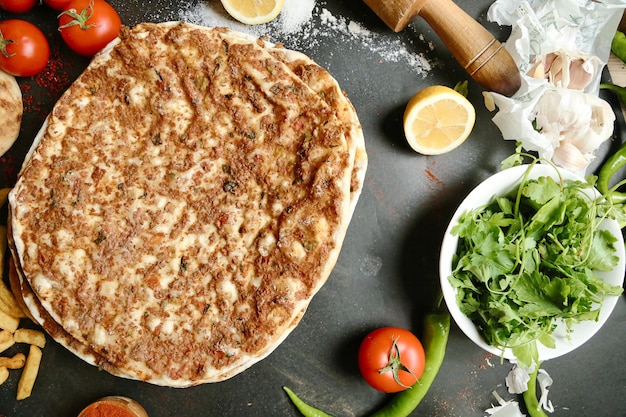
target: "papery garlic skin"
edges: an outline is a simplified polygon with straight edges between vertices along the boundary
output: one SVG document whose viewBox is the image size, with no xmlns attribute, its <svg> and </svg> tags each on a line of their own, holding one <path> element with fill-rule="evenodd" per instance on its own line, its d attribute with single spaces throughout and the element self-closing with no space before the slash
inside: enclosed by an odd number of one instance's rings
<svg viewBox="0 0 626 417">
<path fill-rule="evenodd" d="M 537 378 L 537 382 L 540 388 L 541 393 L 539 401 L 539 406 L 549 412 L 554 412 L 554 407 L 552 403 L 548 398 L 549 390 L 553 383 L 553 380 L 545 370 L 539 368 Z"/>
<path fill-rule="evenodd" d="M 515 365 L 511 371 L 510 370 L 505 379 L 506 385 L 510 394 L 521 394 L 526 391 L 528 387 L 528 383 L 530 379 L 530 375 L 533 371 L 534 367 L 523 368 Z"/>
<path fill-rule="evenodd" d="M 547 89 L 538 101 L 533 110 L 532 115 L 536 128 L 551 144 L 553 152 L 550 158 L 556 165 L 574 172 L 584 174 L 585 170 L 594 158 L 594 151 L 605 141 L 611 137 L 614 127 L 615 115 L 610 105 L 604 100 L 595 95 L 584 93 L 582 91 L 563 88 Z"/>
<path fill-rule="evenodd" d="M 506 401 L 502 398 L 494 391 L 492 393 L 497 400 L 499 405 L 492 405 L 492 407 L 484 411 L 490 416 L 493 417 L 527 417 L 520 410 L 518 402 L 513 400 Z"/>
</svg>

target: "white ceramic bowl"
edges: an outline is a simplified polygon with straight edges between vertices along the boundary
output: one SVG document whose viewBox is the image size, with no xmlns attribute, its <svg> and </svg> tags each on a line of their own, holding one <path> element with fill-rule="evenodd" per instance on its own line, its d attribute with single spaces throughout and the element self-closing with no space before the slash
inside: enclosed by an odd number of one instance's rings
<svg viewBox="0 0 626 417">
<path fill-rule="evenodd" d="M 503 353 L 500 348 L 489 345 L 479 333 L 472 321 L 460 311 L 456 301 L 456 292 L 447 279 L 452 273 L 452 259 L 457 249 L 458 237 L 451 234 L 452 227 L 458 223 L 460 216 L 466 212 L 491 202 L 496 195 L 500 196 L 515 189 L 521 181 L 529 165 L 522 165 L 502 171 L 490 177 L 479 185 L 468 195 L 455 212 L 444 236 L 440 256 L 440 277 L 442 290 L 445 301 L 452 317 L 460 328 L 472 341 L 485 350 L 499 356 L 509 359 L 515 358 L 510 349 L 505 349 Z M 563 355 L 579 347 L 592 337 L 602 326 L 606 321 L 617 303 L 619 296 L 607 296 L 601 307 L 598 321 L 585 321 L 574 325 L 568 339 L 565 329 L 565 325 L 559 325 L 552 335 L 556 343 L 556 348 L 548 348 L 537 342 L 539 359 L 543 361 Z M 619 258 L 619 262 L 616 268 L 609 272 L 596 272 L 606 283 L 623 286 L 625 271 L 625 255 L 623 235 L 617 222 L 612 220 L 605 220 L 601 226 L 609 230 L 618 240 L 615 244 Z M 550 176 L 557 179 L 557 173 L 552 166 L 539 164 L 534 166 L 528 178 L 536 178 L 542 176 Z M 561 170 L 561 177 L 568 179 L 583 180 L 569 171 Z"/>
</svg>

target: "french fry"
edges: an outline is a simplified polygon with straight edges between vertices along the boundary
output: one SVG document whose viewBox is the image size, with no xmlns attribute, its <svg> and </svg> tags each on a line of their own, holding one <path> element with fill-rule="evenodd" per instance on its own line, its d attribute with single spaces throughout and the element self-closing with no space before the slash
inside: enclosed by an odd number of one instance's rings
<svg viewBox="0 0 626 417">
<path fill-rule="evenodd" d="M 46 343 L 46 339 L 44 334 L 42 331 L 30 329 L 23 328 L 19 328 L 14 332 L 13 336 L 15 343 L 25 343 L 35 345 L 40 348 L 44 348 Z"/>
<path fill-rule="evenodd" d="M 0 329 L 9 330 L 12 334 L 18 328 L 19 324 L 19 319 L 8 314 L 1 310 L 0 311 Z"/>
<path fill-rule="evenodd" d="M 8 341 L 13 339 L 13 333 L 7 330 L 0 330 L 0 343 L 5 343 Z"/>
<path fill-rule="evenodd" d="M 0 385 L 1 385 L 8 379 L 9 373 L 8 368 L 4 367 L 0 367 Z"/>
<path fill-rule="evenodd" d="M 19 280 L 17 269 L 14 260 L 11 258 L 9 258 L 9 269 L 8 273 L 9 277 L 9 284 L 8 288 L 11 292 L 18 307 L 23 315 L 23 317 L 27 318 L 36 323 L 37 321 L 31 314 L 22 297 L 21 290 L 22 292 L 21 284 Z"/>
<path fill-rule="evenodd" d="M 5 367 L 9 369 L 19 369 L 25 366 L 26 356 L 22 353 L 17 353 L 12 357 L 0 357 L 0 367 Z"/>
<path fill-rule="evenodd" d="M 31 395 L 34 384 L 38 374 L 41 361 L 42 353 L 41 349 L 34 345 L 30 345 L 29 351 L 22 373 L 18 382 L 17 393 L 16 399 L 19 401 L 27 398 Z"/>
<path fill-rule="evenodd" d="M 6 330 L 0 330 L 0 353 L 3 352 L 15 344 L 13 335 L 10 331 Z"/>
<path fill-rule="evenodd" d="M 19 324 L 19 319 L 8 314 L 1 310 L 0 311 L 0 329 L 9 330 L 12 334 L 18 328 Z"/>
<path fill-rule="evenodd" d="M 26 317 L 25 313 L 19 305 L 10 289 L 0 277 L 0 310 L 18 319 Z M 5 225 L 0 225 L 0 276 L 4 272 L 5 264 L 5 255 L 7 248 L 7 229 Z"/>
<path fill-rule="evenodd" d="M 0 309 L 7 314 L 16 318 L 21 318 L 26 317 L 22 309 L 19 305 L 12 292 L 6 284 L 0 279 Z"/>
<path fill-rule="evenodd" d="M 5 259 L 5 255 L 8 245 L 7 235 L 8 231 L 7 227 L 3 225 L 0 225 L 0 275 L 2 275 L 4 271 Z"/>
<path fill-rule="evenodd" d="M 0 207 L 4 206 L 7 203 L 8 195 L 11 190 L 11 188 L 1 188 L 0 191 Z"/>
</svg>

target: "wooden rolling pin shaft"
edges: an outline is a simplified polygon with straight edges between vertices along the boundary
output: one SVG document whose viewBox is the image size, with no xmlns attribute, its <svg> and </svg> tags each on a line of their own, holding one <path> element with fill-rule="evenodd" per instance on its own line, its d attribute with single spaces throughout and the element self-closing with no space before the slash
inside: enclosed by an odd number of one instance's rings
<svg viewBox="0 0 626 417">
<path fill-rule="evenodd" d="M 437 34 L 459 63 L 475 81 L 487 89 L 508 96 L 513 95 L 519 88 L 521 84 L 521 77 L 518 69 L 514 61 L 508 52 L 494 36 L 475 20 L 466 13 L 451 0 L 363 0 L 393 31 L 398 32 L 404 29 L 416 15 L 422 17 Z"/>
</svg>

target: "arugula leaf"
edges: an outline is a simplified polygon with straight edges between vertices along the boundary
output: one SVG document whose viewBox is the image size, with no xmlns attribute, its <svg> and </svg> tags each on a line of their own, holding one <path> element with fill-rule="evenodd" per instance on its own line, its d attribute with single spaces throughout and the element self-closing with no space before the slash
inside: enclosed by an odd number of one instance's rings
<svg viewBox="0 0 626 417">
<path fill-rule="evenodd" d="M 588 267 L 600 271 L 611 271 L 620 259 L 614 254 L 613 245 L 617 240 L 611 233 L 606 230 L 599 230 L 594 236 L 587 260 Z"/>
<path fill-rule="evenodd" d="M 527 183 L 522 189 L 522 194 L 527 197 L 539 207 L 543 206 L 548 202 L 561 194 L 561 187 L 552 177 L 540 177 L 535 181 Z"/>
<path fill-rule="evenodd" d="M 620 260 L 616 253 L 616 238 L 609 232 L 598 227 L 603 217 L 619 220 L 624 208 L 615 209 L 610 201 L 602 197 L 593 199 L 583 192 L 594 186 L 595 179 L 591 176 L 586 182 L 566 180 L 557 181 L 548 176 L 526 181 L 508 195 L 495 197 L 491 204 L 465 213 L 451 231 L 460 238 L 453 264 L 453 272 L 449 279 L 452 286 L 457 289 L 457 302 L 462 312 L 473 320 L 487 343 L 500 348 L 511 348 L 521 366 L 529 366 L 538 359 L 537 343 L 554 348 L 555 342 L 551 334 L 560 322 L 564 322 L 568 330 L 578 321 L 598 319 L 600 303 L 609 295 L 621 295 L 623 287 L 609 285 L 595 275 L 595 271 L 611 271 Z"/>
</svg>

